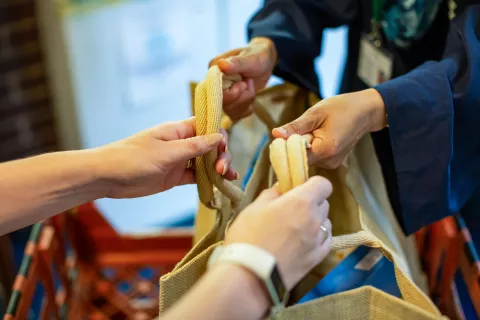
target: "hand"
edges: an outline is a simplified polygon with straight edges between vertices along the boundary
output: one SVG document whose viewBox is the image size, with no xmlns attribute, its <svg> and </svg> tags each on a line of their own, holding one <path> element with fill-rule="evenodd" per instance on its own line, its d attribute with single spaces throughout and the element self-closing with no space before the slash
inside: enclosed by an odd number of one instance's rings
<svg viewBox="0 0 480 320">
<path fill-rule="evenodd" d="M 273 136 L 277 138 L 287 138 L 293 134 L 302 134 L 312 133 L 314 137 L 308 153 L 309 164 L 330 169 L 338 168 L 344 159 L 359 140 L 366 133 L 381 130 L 386 126 L 385 106 L 381 96 L 374 88 L 363 91 L 335 96 L 324 100 L 318 103 L 305 112 L 302 116 L 290 123 L 273 130 Z"/>
<path fill-rule="evenodd" d="M 247 116 L 253 112 L 253 103 L 256 92 L 263 89 L 271 76 L 277 60 L 277 52 L 274 44 L 269 38 L 253 38 L 246 47 L 232 50 L 214 58 L 208 66 L 218 65 L 223 72 L 230 75 L 239 74 L 243 76 L 244 80 L 236 83 L 229 89 L 223 91 L 224 112 L 234 121 L 238 120 Z"/>
<path fill-rule="evenodd" d="M 97 155 L 97 165 L 96 174 L 99 179 L 105 183 L 108 190 L 106 197 L 115 198 L 128 198 L 146 196 L 167 190 L 179 185 L 195 183 L 195 175 L 193 169 L 186 169 L 188 160 L 204 154 L 216 148 L 219 153 L 215 166 L 217 172 L 229 180 L 237 179 L 237 173 L 230 167 L 231 157 L 226 151 L 227 132 L 195 137 L 195 117 L 188 120 L 166 123 L 144 131 L 123 140 L 93 150 Z"/>
<path fill-rule="evenodd" d="M 292 289 L 309 271 L 324 259 L 330 250 L 332 241 L 331 234 L 331 223 L 328 217 L 329 205 L 326 199 L 332 193 L 332 186 L 327 179 L 316 176 L 309 179 L 306 183 L 291 190 L 283 195 L 279 194 L 276 188 L 265 190 L 252 204 L 242 211 L 227 231 L 225 239 L 225 244 L 240 242 L 249 243 L 267 250 L 276 257 L 280 273 L 288 290 Z M 321 226 L 325 227 L 329 232 L 322 231 Z"/>
</svg>

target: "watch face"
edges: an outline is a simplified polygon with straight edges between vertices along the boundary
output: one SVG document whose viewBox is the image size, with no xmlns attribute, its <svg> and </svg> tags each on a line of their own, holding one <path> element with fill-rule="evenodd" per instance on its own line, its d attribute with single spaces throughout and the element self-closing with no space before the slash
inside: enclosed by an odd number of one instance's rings
<svg viewBox="0 0 480 320">
<path fill-rule="evenodd" d="M 280 274 L 276 265 L 275 266 L 272 271 L 271 278 L 271 279 L 276 290 L 279 298 L 281 300 L 283 300 L 286 294 L 286 289 L 284 285 L 283 279 L 282 279 Z"/>
</svg>

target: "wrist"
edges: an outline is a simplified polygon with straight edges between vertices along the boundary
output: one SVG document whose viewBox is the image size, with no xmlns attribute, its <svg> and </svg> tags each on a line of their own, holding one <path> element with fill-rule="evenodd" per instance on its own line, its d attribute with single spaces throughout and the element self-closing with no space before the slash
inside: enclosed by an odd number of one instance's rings
<svg viewBox="0 0 480 320">
<path fill-rule="evenodd" d="M 386 127 L 387 123 L 386 108 L 382 97 L 379 92 L 375 89 L 372 88 L 362 91 L 363 97 L 364 95 L 363 103 L 366 108 L 367 115 L 368 121 L 367 132 L 373 132 L 378 131 Z"/>
<path fill-rule="evenodd" d="M 245 318 L 260 318 L 268 313 L 271 303 L 268 292 L 262 279 L 261 279 L 251 271 L 244 267 L 233 263 L 217 263 L 208 272 L 217 282 L 221 279 L 229 279 L 229 286 L 235 287 L 235 296 L 236 304 L 241 305 L 248 306 L 248 312 L 251 314 L 247 317 L 245 314 Z"/>
<path fill-rule="evenodd" d="M 101 148 L 96 148 L 92 149 L 81 150 L 84 165 L 87 169 L 88 174 L 90 183 L 88 187 L 95 196 L 94 200 L 104 198 L 108 195 L 111 188 L 111 184 L 108 172 L 109 173 L 108 156 L 102 155 Z"/>
</svg>

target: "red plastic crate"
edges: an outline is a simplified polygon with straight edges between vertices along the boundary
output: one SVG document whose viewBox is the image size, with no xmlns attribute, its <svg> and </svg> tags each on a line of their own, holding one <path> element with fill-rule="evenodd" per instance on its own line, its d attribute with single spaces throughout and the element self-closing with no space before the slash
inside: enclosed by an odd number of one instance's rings
<svg viewBox="0 0 480 320">
<path fill-rule="evenodd" d="M 91 203 L 74 210 L 57 216 L 47 222 L 38 224 L 33 228 L 31 237 L 25 249 L 25 255 L 20 271 L 15 280 L 14 289 L 4 320 L 19 319 L 27 319 L 35 290 L 40 286 L 44 289 L 42 309 L 35 319 L 152 319 L 158 315 L 158 280 L 161 275 L 171 270 L 178 261 L 188 252 L 192 244 L 192 231 L 188 229 L 171 229 L 159 234 L 139 237 L 118 234 L 95 208 Z"/>
</svg>

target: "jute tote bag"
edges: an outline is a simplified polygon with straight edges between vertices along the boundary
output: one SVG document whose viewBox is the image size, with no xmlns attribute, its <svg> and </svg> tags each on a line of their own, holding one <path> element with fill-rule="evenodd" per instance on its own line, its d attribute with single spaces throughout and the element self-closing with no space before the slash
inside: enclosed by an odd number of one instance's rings
<svg viewBox="0 0 480 320">
<path fill-rule="evenodd" d="M 314 300 L 303 304 L 289 306 L 273 317 L 280 319 L 437 319 L 442 318 L 434 304 L 419 287 L 422 279 L 412 240 L 403 235 L 390 207 L 379 165 L 371 140 L 367 135 L 358 144 L 339 169 L 330 171 L 306 167 L 306 161 L 297 161 L 304 151 L 298 144 L 291 150 L 285 142 L 285 161 L 295 157 L 298 165 L 303 165 L 303 169 L 288 171 L 279 164 L 278 147 L 282 142 L 266 143 L 261 148 L 250 178 L 244 192 L 237 186 L 225 180 L 214 171 L 213 164 L 217 156 L 215 151 L 196 159 L 197 180 L 200 200 L 209 213 L 215 212 L 215 219 L 211 228 L 173 270 L 160 279 L 160 313 L 165 311 L 182 297 L 205 272 L 209 256 L 215 247 L 221 244 L 229 225 L 240 211 L 251 203 L 259 192 L 273 181 L 272 166 L 281 185 L 287 179 L 299 182 L 298 172 L 309 170 L 309 174 L 321 174 L 333 183 L 334 190 L 329 200 L 334 239 L 333 251 L 346 250 L 361 245 L 380 248 L 387 258 L 393 261 L 396 279 L 403 299 L 396 298 L 372 287 L 364 287 Z M 268 129 L 296 118 L 303 112 L 309 95 L 303 90 L 287 84 L 261 92 L 256 102 L 255 113 Z M 197 86 L 195 94 L 195 112 L 197 119 L 197 133 L 201 135 L 219 131 L 222 117 L 222 89 L 231 85 L 236 79 L 226 78 L 216 66 L 208 71 L 206 79 Z M 290 301 L 292 305 L 314 287 L 318 282 L 336 263 L 334 252 L 329 257 L 312 271 L 293 289 Z M 283 109 L 269 106 L 268 101 L 275 101 L 275 96 L 282 94 L 289 98 L 283 99 Z M 231 130 L 229 145 L 233 155 L 234 141 L 241 140 L 241 133 L 235 133 L 236 124 Z M 277 114 L 270 113 L 271 109 L 276 110 Z M 304 141 L 295 137 L 300 144 Z"/>
</svg>

